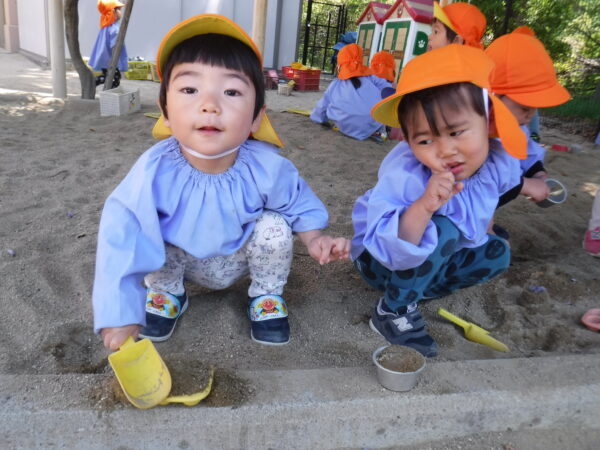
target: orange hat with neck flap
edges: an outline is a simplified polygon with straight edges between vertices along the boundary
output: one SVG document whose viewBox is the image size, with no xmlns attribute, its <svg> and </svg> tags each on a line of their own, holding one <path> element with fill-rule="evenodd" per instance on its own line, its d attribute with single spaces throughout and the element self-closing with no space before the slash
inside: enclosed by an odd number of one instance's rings
<svg viewBox="0 0 600 450">
<path fill-rule="evenodd" d="M 377 121 L 393 127 L 400 128 L 400 124 L 398 116 L 398 106 L 404 95 L 436 86 L 462 82 L 469 82 L 486 90 L 493 107 L 493 113 L 496 127 L 503 146 L 509 154 L 519 159 L 524 159 L 527 155 L 527 138 L 520 128 L 518 122 L 502 101 L 490 92 L 490 74 L 494 66 L 493 61 L 481 50 L 463 45 L 451 44 L 444 47 L 430 51 L 411 60 L 402 71 L 395 94 L 377 103 L 371 110 L 372 117 Z"/>
<path fill-rule="evenodd" d="M 373 57 L 370 65 L 371 69 L 375 75 L 385 79 L 391 82 L 393 82 L 395 78 L 395 60 L 392 54 L 387 51 L 383 50 L 376 53 Z"/>
<path fill-rule="evenodd" d="M 97 7 L 101 15 L 100 22 L 100 27 L 103 28 L 112 25 L 116 20 L 114 9 L 120 8 L 126 5 L 116 0 L 98 0 Z"/>
<path fill-rule="evenodd" d="M 348 44 L 341 49 L 337 57 L 337 62 L 339 67 L 338 78 L 344 80 L 355 77 L 372 75 L 373 73 L 371 69 L 363 64 L 362 60 L 363 58 L 363 51 L 361 47 L 356 44 Z"/>
</svg>

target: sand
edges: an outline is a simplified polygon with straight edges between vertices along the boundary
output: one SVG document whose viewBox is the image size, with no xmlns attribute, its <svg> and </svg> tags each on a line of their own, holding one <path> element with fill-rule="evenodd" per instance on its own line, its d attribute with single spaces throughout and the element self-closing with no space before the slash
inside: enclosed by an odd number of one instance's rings
<svg viewBox="0 0 600 450">
<path fill-rule="evenodd" d="M 124 86 L 142 86 L 143 111 L 120 117 L 100 117 L 98 100 L 82 101 L 71 95 L 67 102 L 50 98 L 46 87 L 41 94 L 32 94 L 14 80 L 0 77 L 0 307 L 4 312 L 0 327 L 0 374 L 37 374 L 110 373 L 106 351 L 92 329 L 91 293 L 98 224 L 103 202 L 139 156 L 154 143 L 150 133 L 153 121 L 142 114 L 158 110 L 154 104 L 157 84 L 124 80 Z M 548 151 L 546 165 L 551 176 L 562 181 L 570 192 L 565 204 L 544 209 L 521 197 L 499 211 L 496 221 L 511 232 L 512 264 L 507 273 L 483 285 L 465 289 L 445 298 L 424 302 L 421 308 L 441 351 L 437 361 L 445 361 L 599 353 L 600 336 L 581 325 L 580 318 L 591 307 L 600 307 L 600 260 L 586 254 L 581 246 L 595 192 L 600 185 L 600 149 L 592 144 L 589 128 L 578 123 L 567 128 L 549 120 L 543 120 L 542 135 L 544 144 L 580 144 L 582 151 L 576 154 Z M 321 268 L 297 241 L 292 271 L 284 294 L 290 308 L 291 344 L 281 347 L 263 347 L 251 341 L 245 310 L 247 280 L 216 293 L 188 285 L 191 304 L 171 339 L 156 346 L 165 359 L 199 367 L 215 366 L 218 374 L 227 374 L 237 392 L 245 391 L 246 381 L 234 379 L 236 369 L 298 369 L 370 366 L 372 351 L 383 343 L 369 328 L 368 319 L 379 293 L 365 285 L 349 262 L 337 262 Z M 270 119 L 287 146 L 281 152 L 293 162 L 330 210 L 330 233 L 352 237 L 351 211 L 355 199 L 375 183 L 378 165 L 395 142 L 356 141 L 311 122 L 307 117 L 282 111 L 289 107 L 311 109 L 321 94 L 295 92 L 290 98 L 267 92 Z M 466 340 L 459 329 L 435 313 L 440 306 L 483 327 L 511 349 L 506 354 Z"/>
</svg>

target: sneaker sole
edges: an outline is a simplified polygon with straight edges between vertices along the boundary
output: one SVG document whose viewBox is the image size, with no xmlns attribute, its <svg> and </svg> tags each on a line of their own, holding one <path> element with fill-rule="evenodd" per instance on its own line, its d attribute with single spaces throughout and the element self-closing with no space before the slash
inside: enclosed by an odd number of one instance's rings
<svg viewBox="0 0 600 450">
<path fill-rule="evenodd" d="M 280 346 L 288 344 L 290 341 L 290 339 L 284 342 L 272 342 L 257 340 L 253 335 L 252 329 L 251 331 L 251 339 L 255 342 L 263 345 L 274 346 Z"/>
<path fill-rule="evenodd" d="M 178 319 L 180 318 L 183 313 L 187 310 L 189 302 L 189 299 L 188 299 L 182 309 L 179 315 L 175 320 L 175 321 L 174 325 L 169 334 L 160 337 L 148 336 L 144 335 L 140 333 L 138 336 L 140 338 L 146 338 L 153 342 L 161 342 L 165 341 L 169 339 L 173 333 L 176 327 Z"/>
<path fill-rule="evenodd" d="M 377 334 L 385 339 L 385 338 L 381 332 L 376 328 L 372 321 L 372 319 L 369 320 L 369 325 L 371 329 L 377 333 Z M 387 339 L 386 340 L 387 342 Z"/>
</svg>

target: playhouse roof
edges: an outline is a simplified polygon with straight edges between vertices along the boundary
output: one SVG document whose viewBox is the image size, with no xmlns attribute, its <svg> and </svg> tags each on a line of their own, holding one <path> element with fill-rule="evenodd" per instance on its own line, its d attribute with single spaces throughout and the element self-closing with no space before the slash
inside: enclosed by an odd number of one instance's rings
<svg viewBox="0 0 600 450">
<path fill-rule="evenodd" d="M 386 15 L 386 14 L 391 7 L 391 5 L 379 2 L 372 1 L 368 3 L 368 4 L 364 11 L 356 23 L 359 24 L 364 21 L 370 21 L 375 20 L 377 23 L 382 24 Z"/>
<path fill-rule="evenodd" d="M 406 10 L 415 21 L 425 23 L 431 23 L 433 19 L 433 0 L 397 0 L 389 9 L 385 15 L 383 21 L 390 19 L 399 18 L 402 16 L 403 6 Z"/>
</svg>

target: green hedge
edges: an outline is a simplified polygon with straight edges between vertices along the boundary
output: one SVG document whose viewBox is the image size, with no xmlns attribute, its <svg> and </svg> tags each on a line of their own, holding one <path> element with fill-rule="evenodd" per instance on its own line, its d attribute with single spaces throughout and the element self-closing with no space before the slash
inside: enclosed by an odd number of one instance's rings
<svg viewBox="0 0 600 450">
<path fill-rule="evenodd" d="M 542 111 L 544 115 L 566 116 L 587 118 L 590 119 L 600 120 L 600 99 L 592 97 L 575 97 L 566 103 L 555 107 L 545 108 Z"/>
</svg>

